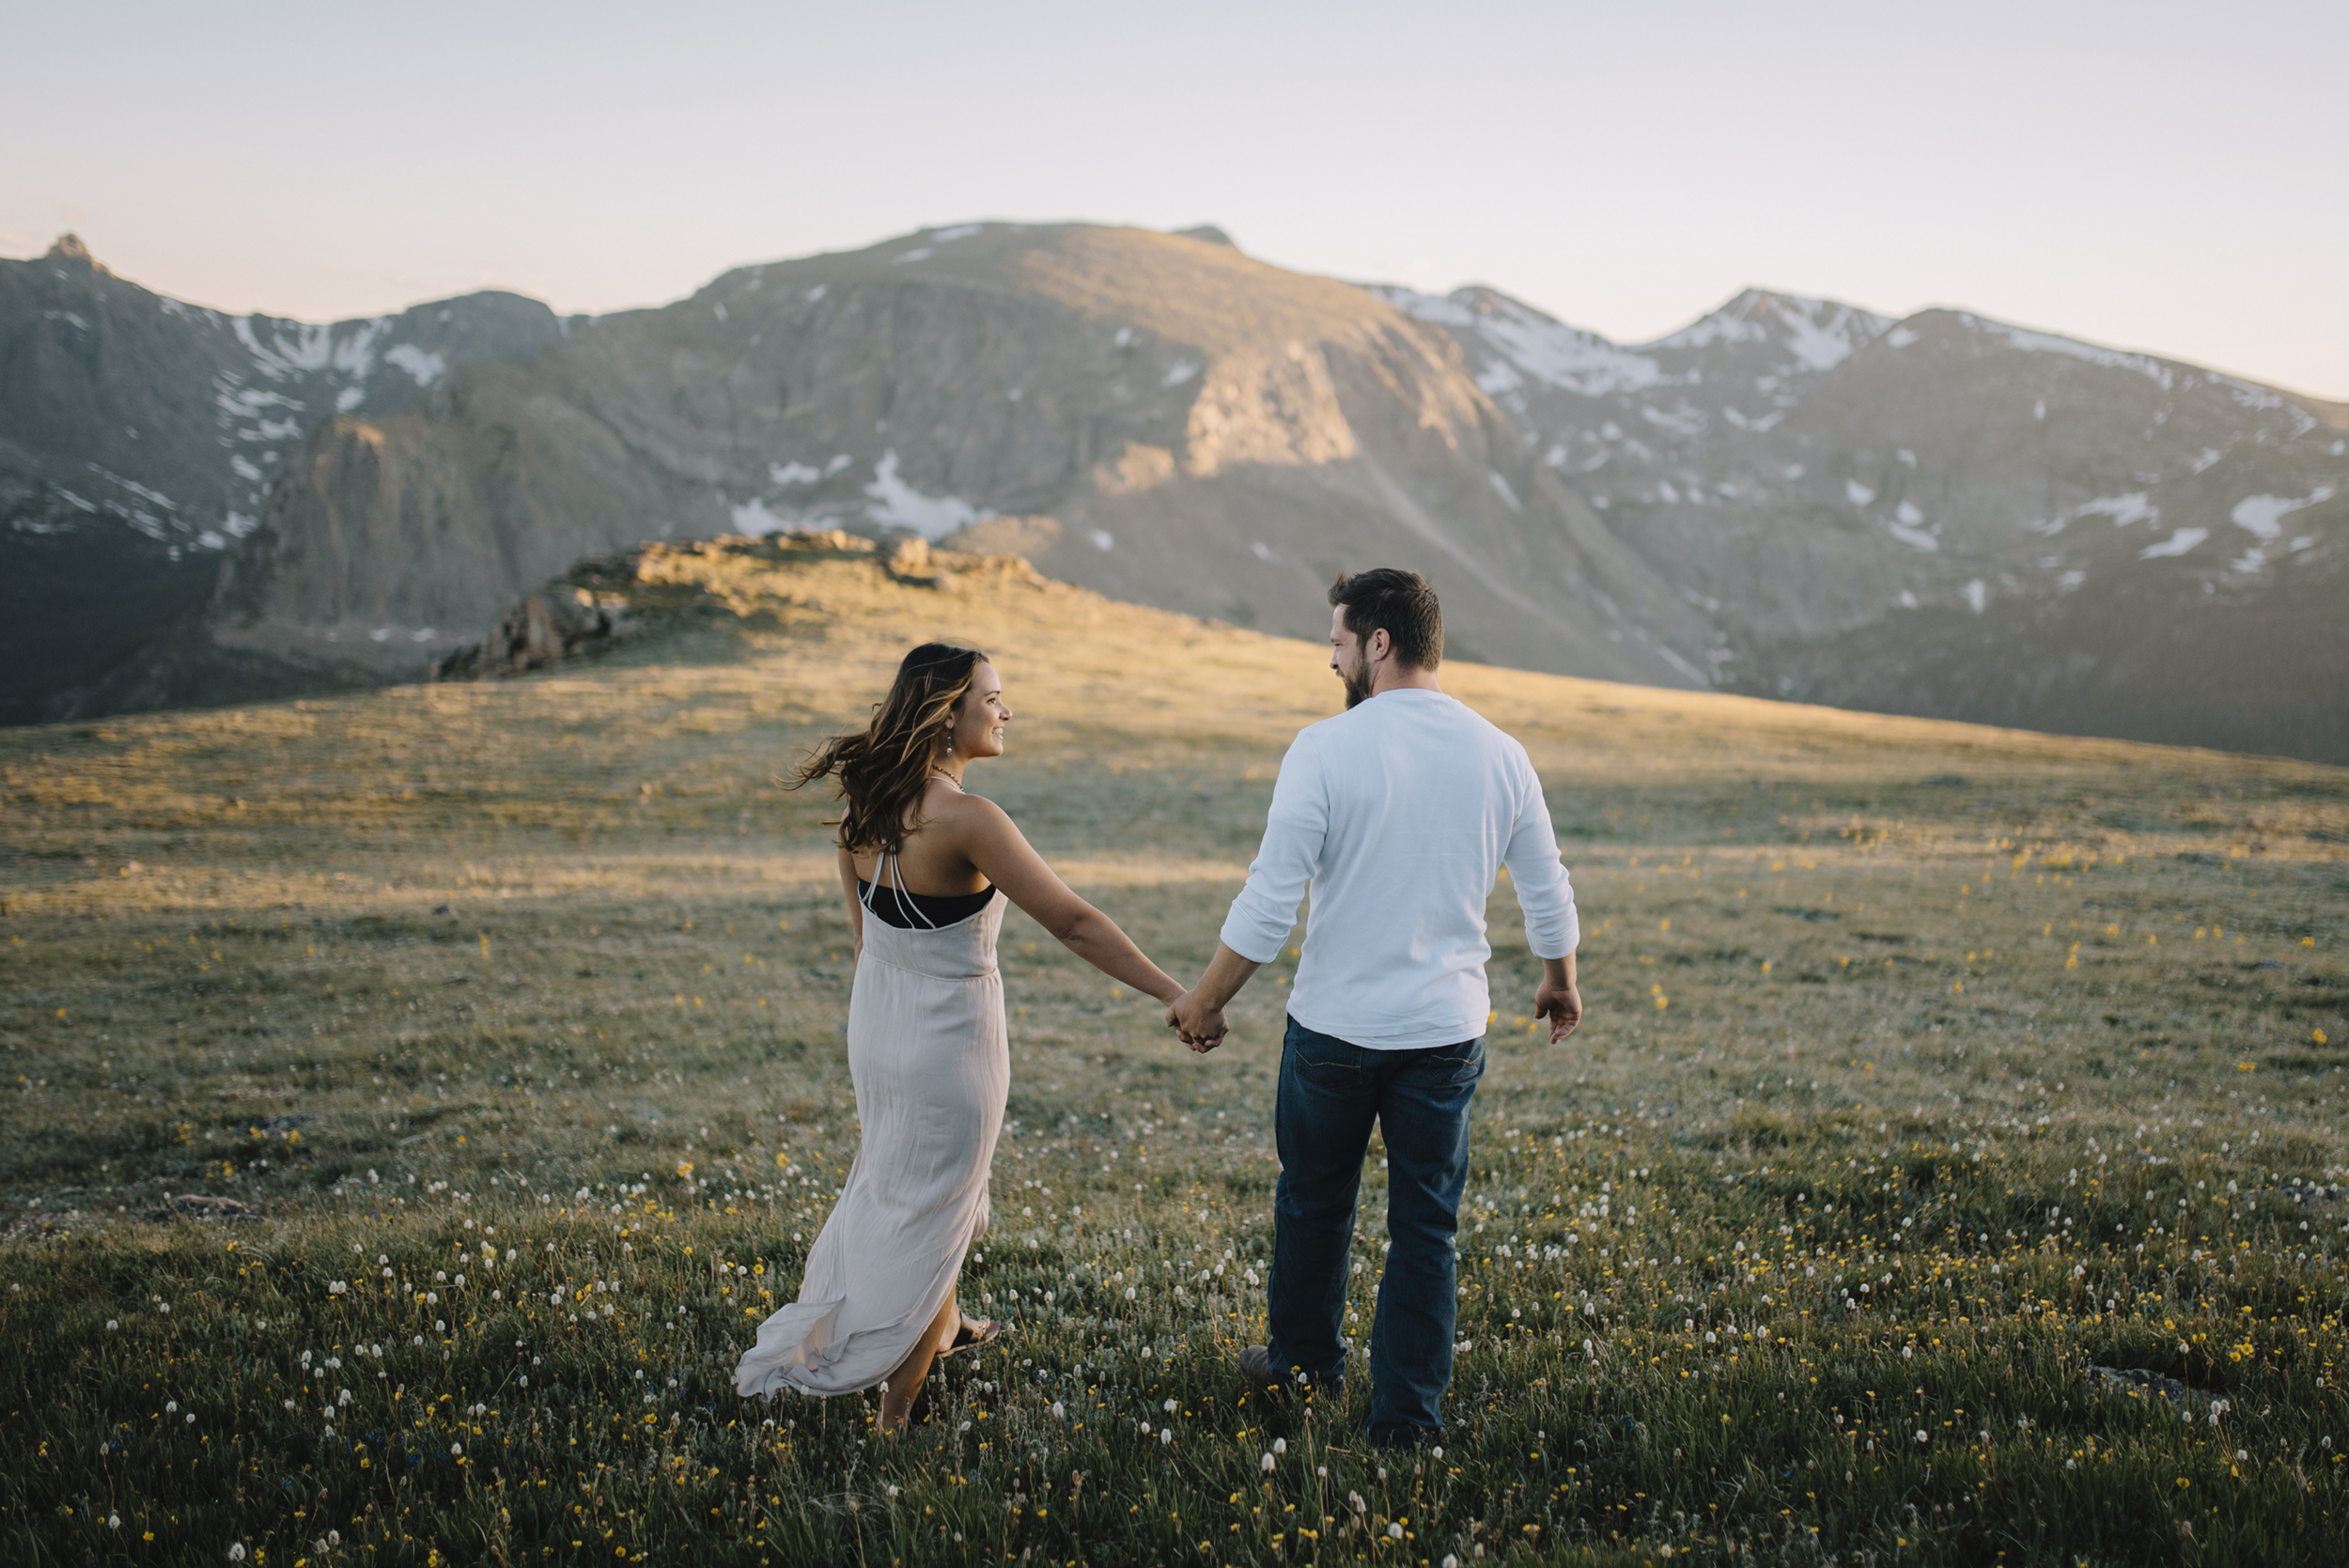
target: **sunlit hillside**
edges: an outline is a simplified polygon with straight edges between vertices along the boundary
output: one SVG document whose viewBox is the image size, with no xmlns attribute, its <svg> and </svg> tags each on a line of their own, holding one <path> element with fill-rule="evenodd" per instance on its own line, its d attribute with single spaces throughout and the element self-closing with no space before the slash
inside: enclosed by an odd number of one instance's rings
<svg viewBox="0 0 2349 1568">
<path fill-rule="evenodd" d="M 1583 910 L 1587 1025 L 1556 1048 L 1527 1019 L 1534 973 L 1504 880 L 1493 904 L 1495 1016 L 1462 1248 L 1459 1361 L 1443 1450 L 1399 1461 L 1362 1449 L 1349 1410 L 1261 1410 L 1229 1359 L 1262 1330 L 1283 960 L 1242 995 L 1231 1045 L 1203 1060 L 1017 914 L 1003 931 L 1015 1078 L 988 1237 L 969 1290 L 1011 1325 L 1004 1346 L 948 1366 L 902 1447 L 882 1445 L 855 1400 L 743 1406 L 725 1377 L 754 1319 L 788 1296 L 855 1141 L 841 1033 L 851 966 L 821 800 L 772 779 L 814 737 L 859 719 L 909 643 L 946 635 L 988 649 L 1016 710 L 1009 755 L 970 772 L 1074 884 L 1179 975 L 1196 972 L 1245 869 L 1287 737 L 1339 704 L 1324 648 L 1109 601 L 999 560 L 881 558 L 849 539 L 646 549 L 572 573 L 627 631 L 531 676 L 0 733 L 0 1034 L 15 1090 L 0 1111 L 0 1350 L 12 1414 L 0 1515 L 10 1560 L 511 1561 L 1301 1561 L 2338 1560 L 2343 1558 L 2342 1079 L 2349 1024 L 2349 772 L 2310 765 L 1968 727 L 1446 664 L 1445 688 L 1525 740 L 1542 774 Z M 1359 1228 L 1358 1343 L 1378 1280 L 1384 1195 L 1375 1149 Z"/>
</svg>

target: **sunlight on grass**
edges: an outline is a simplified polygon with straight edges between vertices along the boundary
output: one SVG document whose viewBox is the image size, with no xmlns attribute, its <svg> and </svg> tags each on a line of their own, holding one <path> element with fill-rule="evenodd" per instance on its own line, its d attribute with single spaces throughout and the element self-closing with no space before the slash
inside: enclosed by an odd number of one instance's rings
<svg viewBox="0 0 2349 1568">
<path fill-rule="evenodd" d="M 12 1413 L 0 1518 L 13 1560 L 525 1561 L 1222 1562 L 2343 1560 L 2344 1171 L 2340 1136 L 2349 797 L 2339 770 L 1446 666 L 1447 688 L 1525 738 L 1545 779 L 1583 907 L 1587 1026 L 1555 1049 L 1528 1016 L 1535 976 L 1505 883 L 1493 902 L 1495 1015 L 1463 1228 L 1458 1365 L 1441 1452 L 1385 1459 L 1360 1443 L 1361 1378 L 1341 1408 L 1261 1407 L 1231 1359 L 1262 1333 L 1283 958 L 1236 1005 L 1234 1044 L 1202 1061 L 1170 1044 L 1146 1001 L 1116 989 L 1014 914 L 1003 938 L 1015 1073 L 993 1213 L 965 1291 L 1008 1328 L 1001 1346 L 944 1363 L 903 1444 L 879 1440 L 861 1401 L 739 1402 L 727 1374 L 757 1319 L 787 1297 L 856 1144 L 842 1032 L 851 962 L 817 800 L 769 784 L 794 749 L 859 714 L 907 642 L 946 631 L 988 648 L 1018 708 L 1009 757 L 972 772 L 1048 855 L 1177 974 L 1196 972 L 1246 866 L 1287 736 L 1336 706 L 1321 651 L 997 575 L 938 587 L 892 580 L 867 558 L 751 549 L 661 551 L 635 592 L 648 631 L 604 658 L 531 679 L 0 733 L 0 1036 L 14 1091 L 0 1116 L 0 1320 Z M 1373 1148 L 1349 1297 L 1361 1343 L 1382 1263 L 1383 1178 Z"/>
</svg>

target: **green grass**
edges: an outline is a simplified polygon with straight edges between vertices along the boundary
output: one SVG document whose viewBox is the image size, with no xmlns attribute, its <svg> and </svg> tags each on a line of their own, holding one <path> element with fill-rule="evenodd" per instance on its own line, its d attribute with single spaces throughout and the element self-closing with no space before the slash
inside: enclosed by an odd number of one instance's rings
<svg viewBox="0 0 2349 1568">
<path fill-rule="evenodd" d="M 1012 756 L 972 775 L 1081 887 L 1178 973 L 1203 963 L 1254 840 L 1284 739 L 1335 695 L 1314 650 L 1018 584 L 956 598 L 890 583 L 855 561 L 801 567 L 716 558 L 736 609 L 557 677 L 0 734 L 0 1044 L 14 1090 L 0 1111 L 1 1537 L 9 1561 L 508 1562 L 1776 1562 L 2248 1563 L 2346 1561 L 2341 1056 L 2349 795 L 2337 769 L 1792 709 L 1463 668 L 1447 684 L 1526 739 L 1546 780 L 1583 906 L 1589 1024 L 1557 1049 L 1527 1019 L 1534 976 L 1505 886 L 1496 893 L 1493 1045 L 1461 1237 L 1460 1352 L 1441 1456 L 1383 1457 L 1359 1442 L 1363 1377 L 1331 1408 L 1261 1407 L 1231 1358 L 1261 1335 L 1283 959 L 1242 996 L 1232 1045 L 1202 1061 L 1016 915 L 1003 940 L 1015 1075 L 989 1234 L 964 1289 L 1010 1326 L 1002 1346 L 944 1363 L 902 1443 L 876 1437 L 863 1401 L 740 1403 L 728 1374 L 759 1315 L 789 1296 L 855 1142 L 841 1033 L 849 967 L 817 802 L 766 785 L 789 751 L 871 700 L 894 649 L 928 629 L 967 629 L 998 655 L 1019 710 Z M 1358 1228 L 1354 1335 L 1366 1337 L 1384 1234 L 1377 1148 Z M 243 1203 L 250 1219 L 195 1220 L 165 1206 L 191 1192 Z M 2096 1366 L 2173 1378 L 2172 1394 L 2123 1389 Z"/>
</svg>

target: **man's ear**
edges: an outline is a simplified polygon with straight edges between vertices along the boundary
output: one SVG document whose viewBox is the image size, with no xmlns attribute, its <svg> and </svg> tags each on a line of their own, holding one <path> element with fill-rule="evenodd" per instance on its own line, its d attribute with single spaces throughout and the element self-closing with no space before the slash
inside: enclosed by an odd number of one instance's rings
<svg viewBox="0 0 2349 1568">
<path fill-rule="evenodd" d="M 1392 640 L 1387 629 L 1379 628 L 1375 629 L 1362 644 L 1367 662 L 1375 663 L 1388 657 L 1392 648 Z"/>
</svg>

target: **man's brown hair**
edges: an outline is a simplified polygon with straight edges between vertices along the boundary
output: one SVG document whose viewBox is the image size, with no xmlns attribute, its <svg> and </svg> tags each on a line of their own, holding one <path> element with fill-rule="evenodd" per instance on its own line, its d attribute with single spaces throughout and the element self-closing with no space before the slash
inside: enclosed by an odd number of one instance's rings
<svg viewBox="0 0 2349 1568">
<path fill-rule="evenodd" d="M 1365 643 L 1376 629 L 1388 631 L 1397 661 L 1402 665 L 1433 672 L 1440 663 L 1443 648 L 1442 620 L 1439 598 L 1431 583 L 1421 575 L 1404 569 L 1380 567 L 1351 574 L 1341 573 L 1329 590 L 1329 604 L 1344 607 L 1343 625 Z"/>
</svg>

